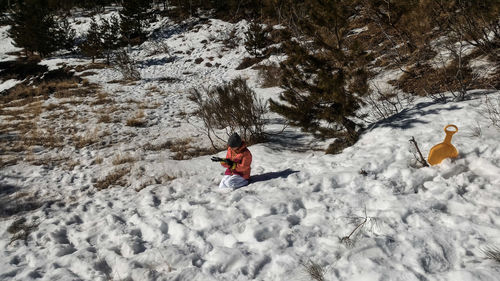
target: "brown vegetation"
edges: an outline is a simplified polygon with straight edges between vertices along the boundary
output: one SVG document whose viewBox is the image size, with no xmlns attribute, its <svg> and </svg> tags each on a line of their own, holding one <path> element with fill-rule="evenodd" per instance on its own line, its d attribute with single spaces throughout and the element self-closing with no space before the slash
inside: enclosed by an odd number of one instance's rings
<svg viewBox="0 0 500 281">
<path fill-rule="evenodd" d="M 137 112 L 135 116 L 130 119 L 127 120 L 126 124 L 127 126 L 136 127 L 145 127 L 147 124 L 147 120 L 145 119 L 145 115 L 144 111 L 141 110 Z"/>
<path fill-rule="evenodd" d="M 126 181 L 122 180 L 125 175 L 129 174 L 131 168 L 129 167 L 124 167 L 115 170 L 111 172 L 105 177 L 102 179 L 97 181 L 94 186 L 99 190 L 107 189 L 108 188 L 114 185 L 126 185 Z"/>
<path fill-rule="evenodd" d="M 114 165 L 119 165 L 127 163 L 132 163 L 137 161 L 138 160 L 134 157 L 130 155 L 126 154 L 118 154 L 113 158 L 112 163 Z"/>
</svg>

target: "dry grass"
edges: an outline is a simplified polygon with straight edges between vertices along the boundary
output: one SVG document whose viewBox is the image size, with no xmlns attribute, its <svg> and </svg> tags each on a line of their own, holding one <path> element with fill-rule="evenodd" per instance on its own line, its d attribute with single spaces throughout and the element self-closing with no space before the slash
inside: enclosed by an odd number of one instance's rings
<svg viewBox="0 0 500 281">
<path fill-rule="evenodd" d="M 167 149 L 174 153 L 172 158 L 175 160 L 185 160 L 200 156 L 212 154 L 216 152 L 215 150 L 192 145 L 192 138 L 184 138 L 182 139 L 178 139 L 173 141 L 169 140 L 163 143 L 153 145 L 149 143 L 145 145 L 144 149 L 152 151 L 162 151 Z"/>
<path fill-rule="evenodd" d="M 4 167 L 15 165 L 16 165 L 19 160 L 18 157 L 12 156 L 6 156 L 2 155 L 1 157 L 0 155 L 0 169 Z M 0 150 L 1 152 L 1 148 Z"/>
<path fill-rule="evenodd" d="M 63 138 L 56 133 L 54 129 L 50 128 L 45 129 L 41 129 L 34 127 L 21 138 L 25 146 L 41 146 L 47 148 L 59 148 L 64 146 Z"/>
<path fill-rule="evenodd" d="M 100 123 L 112 123 L 113 120 L 112 120 L 110 115 L 102 114 L 104 115 L 100 115 L 98 121 Z"/>
<path fill-rule="evenodd" d="M 78 77 L 65 76 L 65 74 L 54 73 L 48 79 L 54 79 L 41 82 L 41 78 L 36 78 L 34 85 L 29 85 L 20 84 L 8 90 L 5 95 L 0 96 L 0 113 L 2 120 L 0 128 L 1 134 L 9 137 L 0 139 L 0 166 L 12 165 L 21 161 L 29 162 L 34 165 L 54 165 L 67 164 L 62 168 L 72 169 L 79 164 L 68 159 L 42 158 L 37 158 L 30 154 L 33 148 L 40 149 L 59 149 L 67 145 L 73 145 L 78 149 L 96 143 L 100 138 L 97 131 L 83 134 L 78 134 L 79 130 L 75 127 L 76 123 L 85 123 L 93 120 L 92 112 L 72 107 L 76 105 L 90 105 L 88 96 L 94 96 L 98 104 L 113 103 L 107 96 L 97 90 L 98 86 Z M 44 103 L 51 97 L 68 99 L 58 101 L 53 99 L 50 103 Z"/>
<path fill-rule="evenodd" d="M 78 76 L 83 77 L 90 76 L 98 74 L 97 72 L 93 71 L 86 71 L 82 73 Z"/>
<path fill-rule="evenodd" d="M 95 100 L 91 105 L 99 105 L 110 104 L 114 102 L 114 100 L 110 98 L 108 94 L 107 93 L 99 92 Z"/>
<path fill-rule="evenodd" d="M 139 104 L 139 109 L 143 109 L 141 110 L 148 109 L 156 109 L 162 106 L 162 103 L 158 102 L 149 103 L 143 102 Z"/>
<path fill-rule="evenodd" d="M 91 64 L 79 65 L 75 67 L 74 68 L 75 71 L 80 72 L 86 71 L 92 69 L 103 69 L 111 67 L 109 66 L 104 63 L 89 63 Z"/>
<path fill-rule="evenodd" d="M 113 185 L 124 185 L 127 183 L 122 179 L 125 175 L 129 174 L 131 168 L 129 167 L 124 167 L 126 168 L 121 168 L 113 171 L 107 175 L 104 179 L 97 181 L 94 186 L 99 190 L 107 189 L 108 188 Z"/>
<path fill-rule="evenodd" d="M 9 233 L 13 235 L 12 236 L 8 245 L 9 245 L 18 240 L 23 240 L 26 244 L 27 242 L 28 237 L 38 226 L 38 224 L 36 223 L 27 224 L 27 222 L 26 218 L 22 217 L 13 222 L 7 229 L 8 234 Z"/>
<path fill-rule="evenodd" d="M 59 104 L 51 103 L 43 108 L 47 111 L 53 111 L 58 110 L 67 111 L 68 109 L 68 107 L 67 107 L 62 104 Z"/>
<path fill-rule="evenodd" d="M 52 167 L 60 165 L 69 161 L 70 161 L 70 157 L 37 157 L 31 154 L 29 154 L 25 157 L 24 161 L 31 164 L 31 165 L 48 167 Z"/>
<path fill-rule="evenodd" d="M 102 164 L 104 160 L 103 159 L 102 157 L 97 157 L 94 161 L 95 164 Z"/>
<path fill-rule="evenodd" d="M 127 120 L 126 125 L 132 127 L 145 127 L 147 123 L 148 122 L 144 119 L 145 115 L 144 111 L 143 110 L 139 110 L 133 118 Z"/>
<path fill-rule="evenodd" d="M 151 93 L 159 93 L 163 92 L 155 85 L 153 85 L 148 88 L 146 89 Z"/>
<path fill-rule="evenodd" d="M 132 155 L 126 154 L 118 154 L 113 158 L 112 163 L 114 165 L 119 165 L 127 163 L 132 163 L 137 161 L 137 158 L 133 157 Z"/>
<path fill-rule="evenodd" d="M 209 149 L 191 145 L 193 139 L 187 138 L 183 139 L 179 139 L 173 142 L 169 149 L 176 154 L 172 158 L 175 160 L 184 160 L 191 159 L 195 157 L 212 154 L 216 152 L 212 149 Z"/>
<path fill-rule="evenodd" d="M 169 140 L 163 143 L 154 145 L 150 143 L 146 144 L 144 147 L 145 150 L 156 151 L 160 151 L 172 148 L 173 142 Z"/>
<path fill-rule="evenodd" d="M 86 134 L 82 135 L 73 135 L 72 140 L 73 143 L 76 148 L 79 149 L 89 146 L 98 142 L 100 138 L 98 129 L 97 128 L 92 132 L 87 132 Z"/>
<path fill-rule="evenodd" d="M 75 167 L 81 164 L 79 161 L 71 159 L 66 161 L 64 166 L 62 167 L 65 169 L 70 171 L 74 170 Z"/>
</svg>

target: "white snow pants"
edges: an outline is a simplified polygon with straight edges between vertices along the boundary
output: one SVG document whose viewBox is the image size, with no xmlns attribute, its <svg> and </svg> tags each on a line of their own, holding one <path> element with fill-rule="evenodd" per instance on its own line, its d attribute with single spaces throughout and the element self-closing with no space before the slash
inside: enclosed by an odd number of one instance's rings
<svg viewBox="0 0 500 281">
<path fill-rule="evenodd" d="M 229 188 L 234 189 L 239 188 L 248 184 L 248 180 L 247 180 L 242 177 L 238 175 L 225 175 L 222 179 L 219 185 L 219 188 Z"/>
</svg>

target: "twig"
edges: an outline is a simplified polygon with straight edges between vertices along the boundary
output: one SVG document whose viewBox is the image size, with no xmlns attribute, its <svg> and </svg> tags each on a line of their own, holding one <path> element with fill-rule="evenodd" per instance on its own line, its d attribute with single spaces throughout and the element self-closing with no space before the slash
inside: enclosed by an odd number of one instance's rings
<svg viewBox="0 0 500 281">
<path fill-rule="evenodd" d="M 424 166 L 424 167 L 428 167 L 429 166 L 427 162 L 423 156 L 414 137 L 412 135 L 412 137 L 409 141 L 413 143 L 415 146 L 418 153 L 420 157 L 421 158 L 416 160 Z"/>
<path fill-rule="evenodd" d="M 344 243 L 349 246 L 353 245 L 355 243 L 351 240 L 351 236 L 355 234 L 357 230 L 364 226 L 367 223 L 368 219 L 367 213 L 366 210 L 366 206 L 365 209 L 365 216 L 363 221 L 359 224 L 354 229 L 349 235 L 345 236 L 340 239 L 341 242 Z"/>
</svg>

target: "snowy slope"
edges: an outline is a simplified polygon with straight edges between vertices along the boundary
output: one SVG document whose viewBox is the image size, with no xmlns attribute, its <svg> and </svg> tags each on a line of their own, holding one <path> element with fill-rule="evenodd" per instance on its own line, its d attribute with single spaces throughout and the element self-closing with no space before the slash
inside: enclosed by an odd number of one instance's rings
<svg viewBox="0 0 500 281">
<path fill-rule="evenodd" d="M 323 267 L 327 280 L 499 280 L 500 266 L 485 258 L 483 248 L 500 244 L 500 131 L 492 126 L 482 114 L 485 105 L 480 91 L 471 94 L 471 101 L 437 104 L 427 99 L 420 99 L 401 113 L 371 126 L 357 144 L 338 155 L 326 155 L 307 146 L 301 150 L 293 141 L 309 145 L 310 139 L 291 128 L 267 143 L 251 146 L 253 182 L 248 186 L 229 193 L 219 191 L 217 186 L 224 169 L 205 156 L 183 161 L 171 160 L 169 150 L 149 151 L 142 148 L 147 143 L 158 144 L 170 139 L 188 137 L 200 145 L 208 143 L 195 120 L 186 121 L 180 113 L 195 110 L 186 97 L 190 88 L 219 84 L 239 75 L 248 78 L 249 82 L 262 97 L 276 96 L 280 89 L 259 89 L 255 70 L 234 71 L 246 52 L 243 47 L 227 51 L 212 37 L 222 30 L 245 27 L 245 22 L 234 25 L 214 20 L 211 25 L 202 25 L 198 30 L 161 37 L 173 51 L 170 55 L 149 55 L 144 45 L 132 51 L 139 62 L 142 80 L 133 85 L 105 83 L 122 77 L 115 69 L 101 69 L 87 79 L 100 85 L 120 105 L 132 99 L 162 104 L 157 108 L 145 110 L 150 126 L 143 128 L 126 127 L 122 122 L 101 125 L 92 119 L 84 125 L 91 131 L 97 126 L 110 133 L 111 146 L 78 149 L 67 147 L 61 150 L 36 151 L 35 157 L 67 155 L 79 161 L 72 170 L 50 165 L 38 166 L 23 162 L 0 169 L 0 200 L 5 204 L 27 192 L 46 202 L 40 208 L 13 216 L 2 217 L 0 223 L 0 280 L 309 280 L 303 265 L 311 261 Z M 416 167 L 408 140 L 414 135 L 424 155 L 444 138 L 443 126 L 454 123 L 460 130 L 452 139 L 460 154 L 458 158 L 433 167 Z M 131 168 L 126 184 L 97 192 L 93 185 L 115 169 Z M 25 225 L 35 225 L 26 242 L 21 239 L 11 243 L 12 235 L 7 229 L 20 217 L 26 218 Z M 112 159 L 120 153 L 132 155 L 137 161 L 112 166 Z M 350 245 L 342 242 L 366 217 L 367 223 L 353 234 Z M 157 86 L 163 94 L 153 95 L 146 90 Z M 89 109 L 83 103 L 74 109 L 80 113 Z M 205 58 L 201 65 L 191 62 L 198 57 Z M 50 59 L 45 64 L 56 65 L 60 60 Z M 176 78 L 173 83 L 163 82 L 164 77 Z M 212 64 L 220 63 L 220 67 L 206 67 L 208 60 Z M 133 111 L 118 115 L 125 120 Z M 102 164 L 96 163 L 96 157 L 104 158 Z"/>
</svg>

